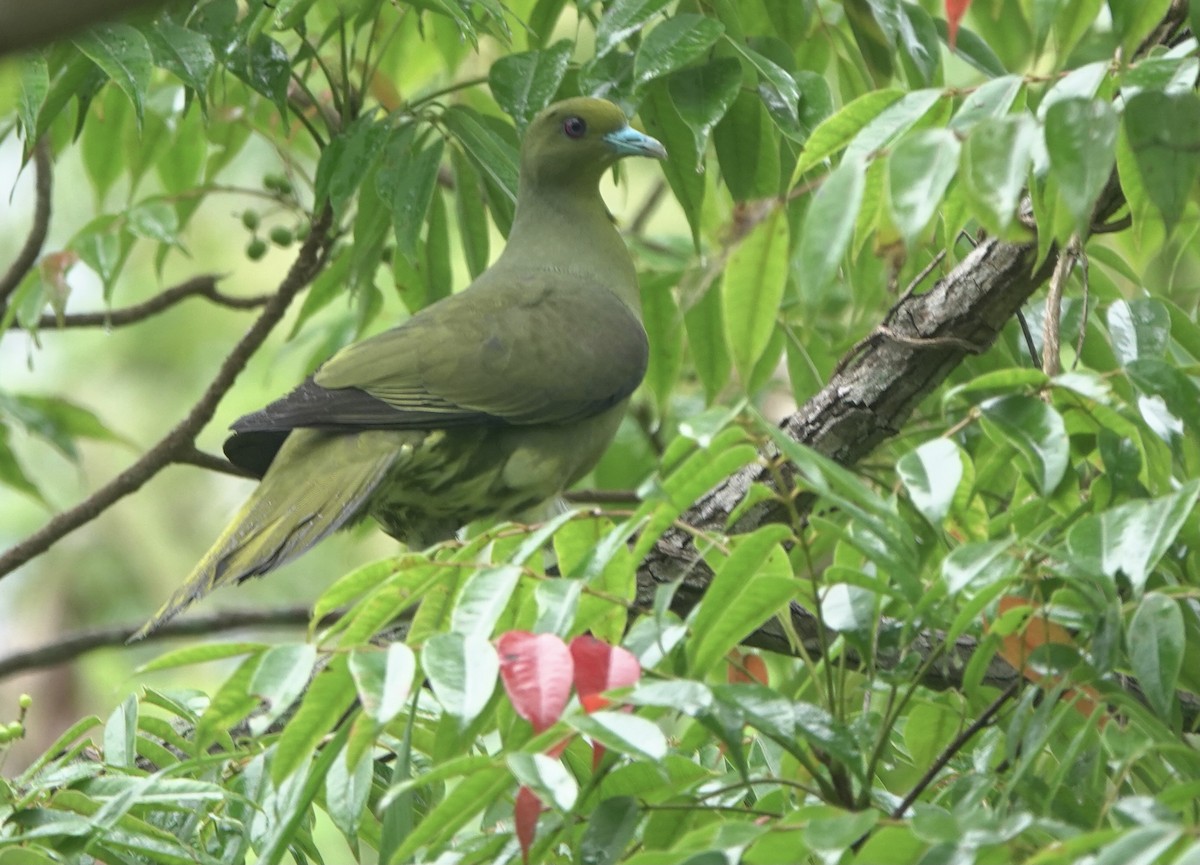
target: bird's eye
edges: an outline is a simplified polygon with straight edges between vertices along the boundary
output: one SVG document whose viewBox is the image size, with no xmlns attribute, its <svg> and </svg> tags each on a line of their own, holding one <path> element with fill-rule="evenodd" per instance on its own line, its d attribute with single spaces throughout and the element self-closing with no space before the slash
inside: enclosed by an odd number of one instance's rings
<svg viewBox="0 0 1200 865">
<path fill-rule="evenodd" d="M 581 118 L 577 116 L 571 116 L 564 120 L 562 126 L 564 134 L 568 137 L 574 139 L 582 138 L 587 133 L 587 123 Z"/>
</svg>

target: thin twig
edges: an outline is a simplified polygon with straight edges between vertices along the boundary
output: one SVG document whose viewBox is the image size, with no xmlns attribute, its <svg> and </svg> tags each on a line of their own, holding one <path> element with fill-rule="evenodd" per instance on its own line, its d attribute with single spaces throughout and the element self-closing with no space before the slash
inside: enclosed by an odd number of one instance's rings
<svg viewBox="0 0 1200 865">
<path fill-rule="evenodd" d="M 258 479 L 258 476 L 238 466 L 224 458 L 201 450 L 194 446 L 174 456 L 173 461 L 177 464 L 194 466 L 216 472 L 241 478 Z"/>
<path fill-rule="evenodd" d="M 1022 310 L 1017 310 L 1016 317 L 1028 350 L 1033 365 L 1040 368 L 1042 363 L 1038 353 L 1037 347 L 1027 320 Z"/>
<path fill-rule="evenodd" d="M 24 244 L 13 262 L 0 280 L 0 310 L 36 262 L 41 251 L 48 231 L 51 209 L 52 177 L 52 165 L 48 141 L 43 138 L 34 146 L 33 155 L 35 170 L 35 206 L 32 226 Z"/>
<path fill-rule="evenodd" d="M 242 310 L 263 307 L 270 299 L 270 295 L 239 297 L 223 293 L 215 286 L 219 277 L 212 275 L 200 275 L 167 289 L 143 302 L 126 307 L 111 310 L 63 315 L 62 317 L 51 314 L 40 317 L 36 327 L 41 331 L 99 327 L 110 328 L 125 326 L 145 320 L 191 297 L 202 297 L 219 306 Z M 13 322 L 11 329 L 21 329 L 20 324 Z"/>
<path fill-rule="evenodd" d="M 122 498 L 136 491 L 179 455 L 188 452 L 194 445 L 194 438 L 211 419 L 220 401 L 233 384 L 248 361 L 283 317 L 291 301 L 320 271 L 326 262 L 332 213 L 327 207 L 314 224 L 289 271 L 254 323 L 225 359 L 205 392 L 181 422 L 129 467 L 78 505 L 57 515 L 40 529 L 0 555 L 0 579 L 46 550 L 61 538 L 97 517 Z"/>
<path fill-rule="evenodd" d="M 1042 369 L 1048 376 L 1058 375 L 1061 371 L 1061 348 L 1060 344 L 1061 308 L 1065 285 L 1079 252 L 1080 242 L 1078 234 L 1074 234 L 1060 253 L 1049 283 L 1043 319 L 1043 346 Z"/>
<path fill-rule="evenodd" d="M 1019 679 L 1014 681 L 981 713 L 979 717 L 957 735 L 938 756 L 933 763 L 913 788 L 896 807 L 891 814 L 893 819 L 901 819 L 907 810 L 933 781 L 954 755 L 959 752 L 974 735 L 988 725 L 1006 702 L 1014 696 L 1023 681 Z"/>
<path fill-rule="evenodd" d="M 71 661 L 83 655 L 99 649 L 123 646 L 139 629 L 140 625 L 124 625 L 115 627 L 84 630 L 34 649 L 14 653 L 0 659 L 0 680 L 21 673 L 44 668 Z M 307 627 L 311 617 L 311 609 L 307 607 L 287 607 L 278 609 L 255 611 L 228 611 L 172 620 L 145 637 L 146 642 L 189 636 L 204 636 L 243 628 L 260 627 Z M 334 612 L 322 620 L 320 626 L 331 624 L 340 616 Z"/>
</svg>

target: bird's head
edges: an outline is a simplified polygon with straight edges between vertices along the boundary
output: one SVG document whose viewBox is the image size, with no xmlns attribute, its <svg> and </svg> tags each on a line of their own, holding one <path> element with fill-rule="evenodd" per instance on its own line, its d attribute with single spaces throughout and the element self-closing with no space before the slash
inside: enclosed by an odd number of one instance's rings
<svg viewBox="0 0 1200 865">
<path fill-rule="evenodd" d="M 621 109 L 609 101 L 588 97 L 576 97 L 552 104 L 536 116 L 526 132 L 521 151 L 522 181 L 541 187 L 552 185 L 573 187 L 581 183 L 595 187 L 604 171 L 624 156 L 645 156 L 661 159 L 666 158 L 666 150 L 658 140 L 632 129 Z"/>
</svg>

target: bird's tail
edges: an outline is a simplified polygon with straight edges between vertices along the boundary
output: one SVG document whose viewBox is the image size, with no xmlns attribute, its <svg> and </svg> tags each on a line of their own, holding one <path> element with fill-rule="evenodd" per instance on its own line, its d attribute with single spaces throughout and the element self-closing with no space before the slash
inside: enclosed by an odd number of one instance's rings
<svg viewBox="0 0 1200 865">
<path fill-rule="evenodd" d="M 219 585 L 264 574 L 297 557 L 359 514 L 367 498 L 384 480 L 396 457 L 397 449 L 386 433 L 334 434 L 311 430 L 294 430 L 257 488 L 192 572 L 186 581 L 131 640 L 141 639 Z"/>
</svg>

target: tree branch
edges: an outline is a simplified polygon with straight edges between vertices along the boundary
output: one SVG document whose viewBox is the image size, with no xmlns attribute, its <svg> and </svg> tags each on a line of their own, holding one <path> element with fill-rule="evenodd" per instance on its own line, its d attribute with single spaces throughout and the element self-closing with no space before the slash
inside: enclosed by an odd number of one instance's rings
<svg viewBox="0 0 1200 865">
<path fill-rule="evenodd" d="M 35 168 L 35 206 L 32 226 L 24 244 L 13 262 L 0 280 L 0 317 L 2 317 L 6 302 L 30 270 L 36 263 L 46 238 L 50 219 L 53 170 L 48 141 L 43 138 L 34 146 L 33 157 Z"/>
<path fill-rule="evenodd" d="M 52 314 L 43 315 L 38 319 L 37 328 L 41 331 L 96 327 L 113 328 L 136 323 L 156 315 L 190 297 L 202 297 L 219 306 L 242 310 L 258 308 L 266 305 L 270 301 L 271 295 L 239 297 L 223 293 L 217 287 L 218 275 L 200 275 L 165 290 L 144 302 L 121 308 L 94 312 L 69 314 L 60 317 Z M 20 325 L 14 322 L 10 329 L 21 329 Z"/>
<path fill-rule="evenodd" d="M 14 653 L 0 659 L 0 680 L 28 671 L 45 668 L 70 661 L 98 649 L 121 647 L 140 629 L 140 624 L 86 630 L 30 650 Z M 280 627 L 307 627 L 311 618 L 311 609 L 301 606 L 257 611 L 229 611 L 172 620 L 145 637 L 144 643 L 187 636 L 204 636 L 243 628 Z M 338 614 L 331 614 L 320 622 L 320 626 L 330 624 L 338 618 Z"/>
<path fill-rule="evenodd" d="M 37 4 L 25 0 L 0 0 L 0 56 L 34 47 L 47 42 L 68 38 L 85 27 L 150 5 L 162 5 L 163 0 L 41 0 Z"/>
<path fill-rule="evenodd" d="M 64 536 L 95 518 L 120 499 L 134 492 L 166 466 L 193 449 L 195 437 L 212 417 L 219 402 L 235 381 L 247 362 L 282 318 L 292 300 L 320 271 L 325 263 L 330 243 L 331 213 L 327 207 L 314 224 L 297 257 L 275 294 L 271 296 L 257 319 L 225 359 L 205 392 L 180 423 L 128 468 L 72 509 L 59 513 L 42 528 L 0 555 L 0 579 L 47 549 Z"/>
</svg>

